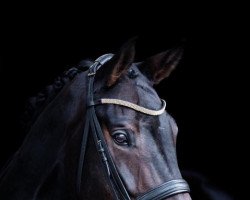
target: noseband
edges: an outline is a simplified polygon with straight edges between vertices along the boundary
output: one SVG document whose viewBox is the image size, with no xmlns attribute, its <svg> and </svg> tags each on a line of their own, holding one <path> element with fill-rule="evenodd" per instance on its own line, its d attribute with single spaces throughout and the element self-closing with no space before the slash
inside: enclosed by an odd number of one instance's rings
<svg viewBox="0 0 250 200">
<path fill-rule="evenodd" d="M 97 118 L 95 110 L 95 106 L 101 104 L 113 104 L 127 107 L 136 111 L 149 115 L 154 115 L 152 116 L 161 115 L 165 110 L 166 104 L 164 100 L 162 100 L 162 108 L 159 110 L 151 110 L 129 102 L 117 99 L 101 99 L 94 102 L 94 78 L 97 71 L 103 64 L 112 58 L 113 54 L 105 54 L 97 59 L 91 67 L 90 65 L 88 76 L 87 101 L 87 111 L 85 124 L 83 137 L 82 138 L 80 155 L 78 168 L 77 175 L 77 188 L 79 195 L 80 193 L 82 176 L 84 160 L 89 132 L 91 132 L 94 139 L 95 145 L 102 161 L 103 167 L 108 181 L 117 200 L 131 200 L 127 190 L 119 174 L 115 164 L 106 144 L 104 136 L 99 122 Z M 175 179 L 164 183 L 157 187 L 136 198 L 136 200 L 160 200 L 178 194 L 188 192 L 190 191 L 189 187 L 187 183 L 184 179 Z"/>
</svg>

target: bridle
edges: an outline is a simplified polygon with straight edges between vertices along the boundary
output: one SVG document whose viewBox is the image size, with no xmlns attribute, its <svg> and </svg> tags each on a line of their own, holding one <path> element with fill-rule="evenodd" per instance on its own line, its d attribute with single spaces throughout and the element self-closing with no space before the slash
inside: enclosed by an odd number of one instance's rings
<svg viewBox="0 0 250 200">
<path fill-rule="evenodd" d="M 91 132 L 93 137 L 96 148 L 102 161 L 103 167 L 108 181 L 117 200 L 131 200 L 127 190 L 119 174 L 115 164 L 106 144 L 104 136 L 99 122 L 96 115 L 95 108 L 96 105 L 105 104 L 114 104 L 127 107 L 135 110 L 142 113 L 150 115 L 161 115 L 165 110 L 166 102 L 162 100 L 163 105 L 161 110 L 151 110 L 126 101 L 121 100 L 117 99 L 102 99 L 95 101 L 94 98 L 94 81 L 95 75 L 97 71 L 102 65 L 113 57 L 113 54 L 105 54 L 97 59 L 92 66 L 90 66 L 88 73 L 87 103 L 87 111 L 84 132 L 82 139 L 81 146 L 79 162 L 77 174 L 77 189 L 79 194 L 80 194 L 82 175 L 83 170 L 84 158 L 86 150 L 87 142 L 89 133 Z M 164 183 L 157 187 L 136 198 L 138 200 L 160 200 L 178 194 L 188 192 L 190 191 L 189 187 L 187 183 L 184 179 L 175 179 Z"/>
</svg>

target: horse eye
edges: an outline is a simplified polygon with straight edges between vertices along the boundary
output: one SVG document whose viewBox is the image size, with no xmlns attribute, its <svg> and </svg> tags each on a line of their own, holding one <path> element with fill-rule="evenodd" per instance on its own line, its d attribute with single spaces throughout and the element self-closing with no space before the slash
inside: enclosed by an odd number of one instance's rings
<svg viewBox="0 0 250 200">
<path fill-rule="evenodd" d="M 129 143 L 128 137 L 126 133 L 126 132 L 119 130 L 120 131 L 115 131 L 112 135 L 113 140 L 119 145 L 128 145 Z"/>
</svg>

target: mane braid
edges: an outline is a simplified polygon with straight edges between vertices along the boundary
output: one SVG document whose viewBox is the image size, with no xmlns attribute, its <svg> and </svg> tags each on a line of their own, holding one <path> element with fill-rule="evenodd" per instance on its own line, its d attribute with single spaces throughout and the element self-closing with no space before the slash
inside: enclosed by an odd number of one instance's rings
<svg viewBox="0 0 250 200">
<path fill-rule="evenodd" d="M 51 85 L 49 85 L 35 96 L 30 98 L 27 103 L 25 107 L 25 110 L 22 116 L 20 121 L 21 125 L 25 132 L 28 132 L 30 128 L 44 108 L 53 100 L 66 84 L 72 80 L 76 75 L 83 71 L 86 71 L 88 68 L 92 63 L 92 62 L 88 60 L 84 60 L 79 63 L 79 65 L 75 66 L 64 72 L 58 77 L 55 80 Z"/>
</svg>

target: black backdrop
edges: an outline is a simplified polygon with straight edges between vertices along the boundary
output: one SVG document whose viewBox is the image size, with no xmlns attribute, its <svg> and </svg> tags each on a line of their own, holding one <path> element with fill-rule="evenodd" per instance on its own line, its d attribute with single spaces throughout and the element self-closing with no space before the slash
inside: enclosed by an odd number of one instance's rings
<svg viewBox="0 0 250 200">
<path fill-rule="evenodd" d="M 1 167 L 22 142 L 25 135 L 20 129 L 19 120 L 28 97 L 33 96 L 50 83 L 62 72 L 86 57 L 95 58 L 104 53 L 115 52 L 123 42 L 134 36 L 138 36 L 136 49 L 138 61 L 171 47 L 185 38 L 185 54 L 180 64 L 169 79 L 164 81 L 156 88 L 161 97 L 167 100 L 169 113 L 173 115 L 179 127 L 178 146 L 178 155 L 180 167 L 184 169 L 193 170 L 203 174 L 216 186 L 236 196 L 242 195 L 238 182 L 246 174 L 242 168 L 242 158 L 243 147 L 240 143 L 242 131 L 242 115 L 237 115 L 242 106 L 241 88 L 245 81 L 237 53 L 242 50 L 237 45 L 243 37 L 239 21 L 235 17 L 234 12 L 223 11 L 219 8 L 211 10 L 203 8 L 181 7 L 173 7 L 169 6 L 162 8 L 149 5 L 147 9 L 140 7 L 131 9 L 132 5 L 122 11 L 110 9 L 99 11 L 96 6 L 85 5 L 77 9 L 62 9 L 56 6 L 52 8 L 48 6 L 22 9 L 17 8 L 4 15 L 5 19 L 2 25 L 3 34 L 1 38 L 1 117 L 0 152 L 1 154 Z M 122 3 L 118 7 L 123 7 Z"/>
</svg>

